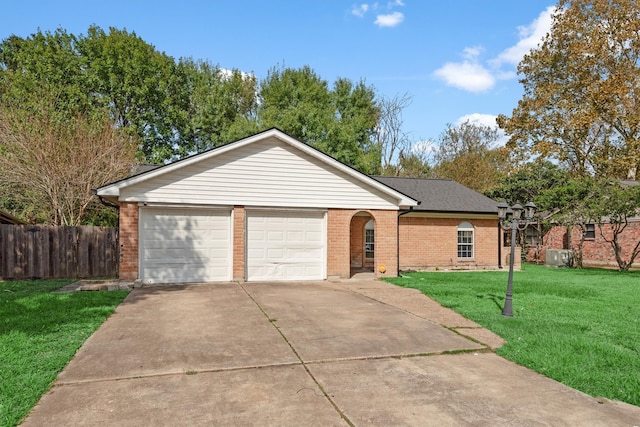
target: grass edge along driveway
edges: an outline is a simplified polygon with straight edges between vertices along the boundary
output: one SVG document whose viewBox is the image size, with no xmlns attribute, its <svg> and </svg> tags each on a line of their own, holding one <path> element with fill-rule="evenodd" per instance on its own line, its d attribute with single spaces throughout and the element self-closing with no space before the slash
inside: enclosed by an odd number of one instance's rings
<svg viewBox="0 0 640 427">
<path fill-rule="evenodd" d="M 35 280 L 33 281 L 12 281 L 0 282 L 0 426 L 12 426 L 19 423 L 49 388 L 60 371 L 64 368 L 84 342 L 106 319 L 126 296 L 129 291 L 54 293 L 50 292 L 74 281 L 72 280 Z"/>
<path fill-rule="evenodd" d="M 392 283 L 405 287 L 416 288 L 442 305 L 452 309 L 504 338 L 508 342 L 496 351 L 499 355 L 592 396 L 623 401 L 640 407 L 640 272 L 624 272 L 600 269 L 559 269 L 533 265 L 524 265 L 523 270 L 514 273 L 513 304 L 514 318 L 506 318 L 501 315 L 507 284 L 507 271 L 404 273 L 404 277 L 386 279 Z"/>
</svg>

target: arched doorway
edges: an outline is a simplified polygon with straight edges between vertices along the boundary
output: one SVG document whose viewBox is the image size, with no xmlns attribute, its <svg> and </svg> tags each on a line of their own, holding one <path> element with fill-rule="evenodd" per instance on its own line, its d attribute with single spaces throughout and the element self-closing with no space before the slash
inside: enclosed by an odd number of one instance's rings
<svg viewBox="0 0 640 427">
<path fill-rule="evenodd" d="M 350 225 L 350 255 L 351 275 L 362 272 L 373 272 L 375 263 L 375 221 L 372 215 L 367 212 L 358 212 L 352 217 Z"/>
</svg>

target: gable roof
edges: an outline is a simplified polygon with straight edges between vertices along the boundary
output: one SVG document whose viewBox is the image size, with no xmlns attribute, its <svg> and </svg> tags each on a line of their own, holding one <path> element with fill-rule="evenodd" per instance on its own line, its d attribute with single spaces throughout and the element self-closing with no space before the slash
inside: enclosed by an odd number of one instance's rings
<svg viewBox="0 0 640 427">
<path fill-rule="evenodd" d="M 419 206 L 413 208 L 414 211 L 462 213 L 484 213 L 497 214 L 497 202 L 477 192 L 454 181 L 446 179 L 430 179 L 397 177 L 373 176 L 373 178 L 421 202 Z"/>
<path fill-rule="evenodd" d="M 370 177 L 348 166 L 312 147 L 288 135 L 276 128 L 272 128 L 252 136 L 197 154 L 175 162 L 146 171 L 98 188 L 96 193 L 100 196 L 113 201 L 118 200 L 122 190 L 132 186 L 190 166 L 235 150 L 241 151 L 243 147 L 273 138 L 288 146 L 300 151 L 324 165 L 327 169 L 332 169 L 341 174 L 346 175 L 364 186 L 379 192 L 396 201 L 396 205 L 403 208 L 417 206 L 418 201 L 409 196 Z"/>
</svg>

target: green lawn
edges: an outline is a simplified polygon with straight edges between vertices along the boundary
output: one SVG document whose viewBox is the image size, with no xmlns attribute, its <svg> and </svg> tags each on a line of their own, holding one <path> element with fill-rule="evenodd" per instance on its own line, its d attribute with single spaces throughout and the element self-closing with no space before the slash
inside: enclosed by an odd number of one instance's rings
<svg viewBox="0 0 640 427">
<path fill-rule="evenodd" d="M 68 280 L 40 280 L 38 281 L 18 281 L 0 282 L 0 426 L 13 426 L 20 422 L 41 396 L 50 386 L 58 374 L 84 342 L 104 321 L 127 295 L 128 291 L 97 292 L 79 292 L 60 294 L 50 292 L 72 282 Z"/>
<path fill-rule="evenodd" d="M 496 352 L 502 356 L 590 395 L 624 401 L 640 407 L 640 272 L 624 272 L 596 269 L 556 269 L 526 264 L 523 271 L 514 273 L 513 298 L 514 318 L 504 318 L 501 314 L 507 283 L 507 271 L 491 272 L 407 273 L 404 278 L 393 278 L 388 281 L 402 286 L 416 288 L 437 301 L 503 337 L 508 342 Z"/>
</svg>

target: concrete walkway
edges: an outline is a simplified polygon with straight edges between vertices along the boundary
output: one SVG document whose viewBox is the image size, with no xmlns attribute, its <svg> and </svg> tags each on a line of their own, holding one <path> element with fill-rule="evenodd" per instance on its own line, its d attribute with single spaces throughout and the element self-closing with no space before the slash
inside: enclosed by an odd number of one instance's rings
<svg viewBox="0 0 640 427">
<path fill-rule="evenodd" d="M 85 344 L 23 423 L 27 426 L 97 426 L 254 425 L 291 426 L 376 425 L 455 426 L 640 426 L 640 407 L 592 398 L 499 357 L 491 350 L 503 344 L 498 337 L 413 290 L 400 288 L 372 280 L 312 283 L 212 284 L 135 289 Z"/>
</svg>

